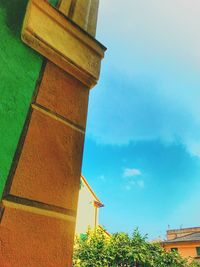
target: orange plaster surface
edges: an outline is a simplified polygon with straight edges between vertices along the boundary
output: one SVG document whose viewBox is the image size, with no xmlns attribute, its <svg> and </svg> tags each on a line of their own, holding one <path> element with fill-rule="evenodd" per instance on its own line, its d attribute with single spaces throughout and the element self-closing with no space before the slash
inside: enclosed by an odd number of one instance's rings
<svg viewBox="0 0 200 267">
<path fill-rule="evenodd" d="M 36 103 L 54 112 L 59 115 L 68 119 L 75 124 L 85 128 L 87 115 L 88 103 L 89 89 L 79 81 L 75 79 L 70 75 L 65 72 L 58 67 L 56 65 L 49 61 L 46 65 L 44 73 L 38 94 L 36 99 Z"/>
<path fill-rule="evenodd" d="M 85 135 L 83 130 L 86 120 L 88 100 L 88 89 L 83 86 L 81 93 L 81 84 L 76 79 L 69 75 L 65 74 L 51 63 L 49 63 L 43 76 L 36 101 L 32 106 L 28 128 L 19 158 L 17 158 L 17 166 L 13 173 L 12 179 L 3 200 L 4 211 L 1 222 L 0 231 L 0 267 L 72 267 L 72 260 L 76 214 L 80 181 L 83 148 Z M 56 75 L 52 74 L 54 69 Z M 81 114 L 81 106 L 83 111 Z"/>
<path fill-rule="evenodd" d="M 190 257 L 194 258 L 197 257 L 196 247 L 200 247 L 200 242 L 186 242 L 188 243 L 181 242 L 183 243 L 179 242 L 181 243 L 167 244 L 165 244 L 164 247 L 167 251 L 170 251 L 172 247 L 173 248 L 178 248 L 178 252 L 179 252 L 181 256 L 186 258 Z"/>
<path fill-rule="evenodd" d="M 19 196 L 27 199 L 34 200 L 44 203 L 76 211 L 79 185 L 82 159 L 82 153 L 84 137 L 82 133 L 76 131 L 68 126 L 45 115 L 40 112 L 35 110 L 32 114 L 31 120 L 22 152 L 11 188 L 10 193 L 12 195 Z"/>
<path fill-rule="evenodd" d="M 80 179 L 87 113 L 89 92 L 89 87 L 95 85 L 99 77 L 100 67 L 100 62 L 104 54 L 105 47 L 83 31 L 53 8 L 45 1 L 34 0 L 29 2 L 29 7 L 25 21 L 25 30 L 26 35 L 22 34 L 26 42 L 37 51 L 63 68 L 62 70 L 49 61 L 47 61 L 28 115 L 29 121 L 24 129 L 8 180 L 1 205 L 3 212 L 0 227 L 0 267 L 72 267 L 72 259 L 78 194 L 80 186 Z M 88 20 L 88 29 L 93 32 L 96 27 L 96 20 L 98 0 L 91 5 L 92 16 L 89 11 L 87 18 L 82 18 Z M 81 2 L 82 10 L 88 1 Z M 41 34 L 42 38 L 37 39 L 37 33 Z M 52 16 L 46 15 L 47 8 Z M 27 21 L 31 24 L 26 25 Z"/>
<path fill-rule="evenodd" d="M 72 265 L 71 258 L 74 236 L 74 223 L 68 222 L 61 220 L 30 213 L 19 210 L 6 208 L 0 228 L 0 267 L 49 267 L 64 266 L 71 267 Z"/>
</svg>

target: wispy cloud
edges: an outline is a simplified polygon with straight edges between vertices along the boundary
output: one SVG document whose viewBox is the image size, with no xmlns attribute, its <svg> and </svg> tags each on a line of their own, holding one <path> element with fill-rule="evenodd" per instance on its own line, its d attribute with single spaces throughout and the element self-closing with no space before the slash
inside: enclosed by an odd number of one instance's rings
<svg viewBox="0 0 200 267">
<path fill-rule="evenodd" d="M 102 78 L 99 84 L 100 88 L 91 92 L 90 109 L 88 124 L 88 132 L 98 143 L 113 144 L 127 144 L 132 141 L 155 140 L 159 139 L 164 143 L 174 142 L 178 138 L 192 154 L 200 155 L 200 121 L 199 117 L 200 109 L 199 101 L 200 97 L 200 79 L 199 75 L 200 67 L 200 45 L 199 30 L 200 22 L 199 18 L 200 4 L 199 0 L 169 0 L 164 2 L 159 0 L 129 1 L 109 0 L 111 1 L 102 0 L 100 10 L 99 29 L 106 29 L 98 32 L 100 40 L 106 43 L 109 49 L 106 58 L 106 63 L 102 69 Z M 123 16 L 123 21 L 117 21 L 118 16 Z M 109 27 L 104 27 L 110 23 L 111 16 L 113 24 Z M 115 6 L 114 10 L 108 6 Z"/>
<path fill-rule="evenodd" d="M 136 176 L 141 175 L 141 171 L 139 169 L 131 168 L 125 168 L 123 173 L 123 177 L 132 177 Z"/>
<path fill-rule="evenodd" d="M 139 180 L 135 181 L 127 181 L 126 186 L 125 184 L 125 189 L 128 191 L 132 190 L 134 187 L 138 187 L 142 189 L 143 187 L 144 189 L 145 184 L 144 180 Z"/>
<path fill-rule="evenodd" d="M 129 191 L 134 187 L 137 186 L 137 187 L 144 188 L 145 182 L 144 184 L 144 180 L 140 179 L 137 179 L 142 175 L 141 170 L 134 168 L 125 168 L 123 171 L 123 178 L 126 178 L 126 183 L 125 188 L 128 192 Z"/>
</svg>

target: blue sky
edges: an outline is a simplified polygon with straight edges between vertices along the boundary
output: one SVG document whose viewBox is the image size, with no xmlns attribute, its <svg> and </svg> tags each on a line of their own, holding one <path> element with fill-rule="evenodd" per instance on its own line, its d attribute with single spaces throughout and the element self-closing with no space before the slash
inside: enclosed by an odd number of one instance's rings
<svg viewBox="0 0 200 267">
<path fill-rule="evenodd" d="M 171 229 L 181 227 L 198 226 L 200 221 L 200 212 L 198 206 L 200 199 L 200 79 L 200 21 L 199 17 L 200 9 L 200 4 L 198 0 L 170 0 L 166 1 L 156 0 L 101 0 L 97 37 L 109 49 L 103 62 L 100 82 L 91 92 L 87 128 L 87 134 L 84 153 L 83 173 L 99 196 L 105 204 L 105 208 L 101 210 L 100 222 L 111 232 L 122 231 L 130 232 L 138 226 L 142 233 L 148 233 L 150 238 L 163 237 L 169 225 Z"/>
</svg>

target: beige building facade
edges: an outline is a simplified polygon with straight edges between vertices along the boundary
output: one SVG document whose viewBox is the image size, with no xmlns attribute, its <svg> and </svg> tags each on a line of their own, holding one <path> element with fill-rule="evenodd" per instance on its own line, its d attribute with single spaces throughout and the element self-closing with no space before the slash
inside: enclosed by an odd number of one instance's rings
<svg viewBox="0 0 200 267">
<path fill-rule="evenodd" d="M 76 230 L 76 234 L 80 234 L 88 232 L 87 231 L 89 227 L 93 230 L 95 230 L 99 225 L 99 209 L 105 205 L 100 201 L 100 200 L 92 189 L 84 176 L 81 176 L 80 190 L 79 195 L 78 206 L 77 217 Z"/>
</svg>

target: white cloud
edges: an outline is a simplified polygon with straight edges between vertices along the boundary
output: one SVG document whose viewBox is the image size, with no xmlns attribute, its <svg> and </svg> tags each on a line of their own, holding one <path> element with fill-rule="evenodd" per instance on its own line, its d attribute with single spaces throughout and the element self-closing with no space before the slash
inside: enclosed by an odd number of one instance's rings
<svg viewBox="0 0 200 267">
<path fill-rule="evenodd" d="M 125 168 L 123 172 L 123 178 L 126 178 L 126 183 L 125 188 L 128 192 L 129 191 L 133 188 L 137 186 L 137 187 L 142 188 L 144 188 L 145 183 L 143 182 L 145 181 L 137 178 L 141 176 L 141 170 L 134 168 Z"/>
<path fill-rule="evenodd" d="M 132 177 L 136 176 L 141 175 L 141 171 L 139 169 L 131 168 L 125 168 L 123 172 L 123 177 Z"/>
</svg>

